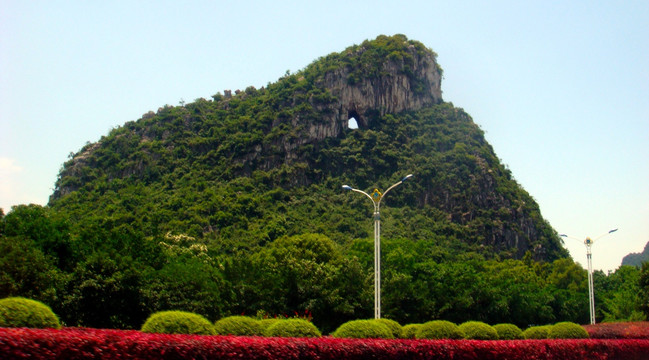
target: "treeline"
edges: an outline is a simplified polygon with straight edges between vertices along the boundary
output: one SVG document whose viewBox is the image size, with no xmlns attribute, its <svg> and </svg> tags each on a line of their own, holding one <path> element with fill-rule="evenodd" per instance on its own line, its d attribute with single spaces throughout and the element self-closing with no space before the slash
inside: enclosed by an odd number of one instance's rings
<svg viewBox="0 0 649 360">
<path fill-rule="evenodd" d="M 256 316 L 312 316 L 315 324 L 326 332 L 351 319 L 371 318 L 373 313 L 373 241 L 368 238 L 360 238 L 342 245 L 321 234 L 308 233 L 291 236 L 284 236 L 253 249 L 220 247 L 187 235 L 170 233 L 159 237 L 146 237 L 138 232 L 92 227 L 77 232 L 62 216 L 50 208 L 34 205 L 15 206 L 7 215 L 0 213 L 0 297 L 22 296 L 46 302 L 58 314 L 65 325 L 101 328 L 140 328 L 147 316 L 156 311 L 181 310 L 198 313 L 213 321 L 226 315 L 241 314 Z M 477 320 L 489 323 L 514 323 L 521 327 L 565 321 L 588 323 L 587 273 L 569 258 L 537 263 L 529 255 L 520 260 L 487 259 L 475 252 L 452 254 L 436 245 L 435 239 L 385 238 L 382 245 L 382 316 L 404 323 L 420 323 L 435 319 L 444 319 L 459 323 L 470 320 Z M 648 311 L 649 265 L 640 269 L 624 266 L 610 274 L 595 272 L 595 289 L 598 321 L 644 320 Z"/>
</svg>

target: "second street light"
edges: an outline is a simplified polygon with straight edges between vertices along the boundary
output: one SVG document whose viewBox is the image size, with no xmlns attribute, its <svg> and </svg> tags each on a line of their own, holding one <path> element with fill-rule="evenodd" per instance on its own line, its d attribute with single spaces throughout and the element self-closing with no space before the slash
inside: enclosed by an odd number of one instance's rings
<svg viewBox="0 0 649 360">
<path fill-rule="evenodd" d="M 342 189 L 349 190 L 363 194 L 371 200 L 374 206 L 374 212 L 373 216 L 374 222 L 374 261 L 375 279 L 374 283 L 375 293 L 375 301 L 374 305 L 375 319 L 379 319 L 381 316 L 381 285 L 380 278 L 381 280 L 380 271 L 380 205 L 381 201 L 389 191 L 413 176 L 413 174 L 409 174 L 400 181 L 391 186 L 382 194 L 379 190 L 375 188 L 371 195 L 361 190 L 353 188 L 348 185 L 343 185 Z"/>
<path fill-rule="evenodd" d="M 611 230 L 604 234 L 599 236 L 594 239 L 588 237 L 583 241 L 586 246 L 587 252 L 588 281 L 589 299 L 590 321 L 590 325 L 595 324 L 596 320 L 595 314 L 594 291 L 593 277 L 592 262 L 592 253 L 591 249 L 594 241 L 599 239 L 612 233 L 618 230 L 618 228 Z M 561 237 L 564 237 L 579 241 L 581 240 L 571 237 L 565 234 L 560 234 Z"/>
</svg>

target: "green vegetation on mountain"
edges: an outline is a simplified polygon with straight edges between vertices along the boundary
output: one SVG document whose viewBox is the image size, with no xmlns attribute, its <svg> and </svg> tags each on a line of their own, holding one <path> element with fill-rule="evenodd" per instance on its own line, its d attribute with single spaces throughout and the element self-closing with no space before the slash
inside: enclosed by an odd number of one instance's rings
<svg viewBox="0 0 649 360">
<path fill-rule="evenodd" d="M 419 42 L 397 35 L 381 37 L 320 58 L 302 69 L 260 89 L 251 87 L 176 106 L 168 105 L 118 127 L 95 143 L 89 143 L 64 163 L 48 206 L 18 205 L 0 219 L 0 296 L 24 296 L 48 303 L 67 325 L 102 327 L 139 328 L 151 313 L 173 310 L 197 313 L 212 321 L 230 315 L 265 313 L 277 315 L 309 312 L 319 328 L 329 332 L 348 320 L 369 318 L 372 314 L 373 278 L 372 206 L 366 197 L 340 189 L 344 183 L 367 191 L 384 190 L 410 172 L 416 175 L 386 196 L 381 210 L 383 315 L 404 324 L 443 319 L 459 323 L 469 320 L 524 326 L 562 321 L 586 322 L 588 314 L 585 271 L 569 259 L 558 235 L 542 217 L 536 202 L 514 179 L 485 140 L 482 131 L 463 110 L 441 99 L 441 68 L 436 61 L 436 54 Z M 638 310 L 640 305 L 612 296 L 618 291 L 633 291 L 639 270 L 615 283 L 601 273 L 595 279 L 610 287 L 597 295 L 612 299 L 599 316 L 623 318 Z M 351 116 L 358 120 L 358 130 L 346 127 Z"/>
<path fill-rule="evenodd" d="M 480 130 L 462 110 L 445 103 L 418 110 L 378 117 L 369 129 L 346 130 L 338 137 L 301 145 L 295 152 L 297 159 L 285 159 L 287 153 L 274 140 L 300 136 L 299 128 L 270 124 L 282 116 L 306 118 L 300 108 L 311 108 L 310 102 L 301 102 L 288 109 L 273 110 L 276 102 L 292 104 L 303 96 L 287 97 L 300 91 L 296 78 L 306 77 L 300 72 L 269 86 L 267 90 L 243 92 L 231 99 L 211 102 L 200 100 L 182 107 L 165 107 L 152 116 L 116 129 L 97 143 L 88 145 L 65 164 L 50 206 L 65 213 L 72 223 L 153 237 L 170 233 L 190 235 L 221 249 L 253 248 L 282 236 L 312 232 L 324 234 L 342 244 L 370 236 L 371 226 L 358 226 L 367 223 L 370 206 L 365 199 L 351 196 L 340 189 L 341 184 L 348 183 L 362 189 L 385 188 L 408 173 L 416 173 L 415 178 L 386 198 L 384 233 L 387 237 L 406 237 L 412 240 L 434 240 L 440 248 L 479 252 L 487 256 L 520 257 L 529 249 L 538 260 L 550 260 L 567 256 L 556 234 L 542 218 L 535 202 L 512 178 L 510 172 L 501 165 Z M 307 90 L 311 82 L 302 79 Z M 290 91 L 277 91 L 286 86 Z"/>
</svg>

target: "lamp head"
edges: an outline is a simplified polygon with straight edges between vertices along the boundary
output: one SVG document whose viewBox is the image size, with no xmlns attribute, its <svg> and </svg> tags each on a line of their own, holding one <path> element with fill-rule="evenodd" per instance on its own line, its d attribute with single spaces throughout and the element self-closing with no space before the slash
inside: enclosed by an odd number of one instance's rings
<svg viewBox="0 0 649 360">
<path fill-rule="evenodd" d="M 410 178 L 414 176 L 413 174 L 410 174 L 406 176 L 401 180 L 402 182 L 405 181 Z"/>
<path fill-rule="evenodd" d="M 351 189 L 353 188 L 348 185 L 343 185 L 342 188 L 346 190 L 353 190 Z"/>
</svg>

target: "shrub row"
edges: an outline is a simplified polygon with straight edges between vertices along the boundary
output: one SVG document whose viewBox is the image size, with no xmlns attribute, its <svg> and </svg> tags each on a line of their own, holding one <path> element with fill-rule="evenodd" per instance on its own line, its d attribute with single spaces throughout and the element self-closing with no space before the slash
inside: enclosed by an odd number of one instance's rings
<svg viewBox="0 0 649 360">
<path fill-rule="evenodd" d="M 458 326 L 448 321 L 437 320 L 418 325 L 412 324 L 407 327 L 407 332 L 398 322 L 388 319 L 378 319 L 374 320 L 355 320 L 342 325 L 331 335 L 338 338 L 382 338 L 386 339 L 405 338 L 430 339 L 463 339 L 492 340 L 501 339 L 586 338 L 590 336 L 582 326 L 572 323 L 564 322 L 549 326 L 539 326 L 530 328 L 523 332 L 513 324 L 499 324 L 493 327 L 485 323 L 474 321 L 466 322 Z M 321 333 L 311 322 L 298 318 L 279 321 L 274 319 L 261 321 L 245 316 L 231 316 L 219 320 L 213 325 L 201 315 L 180 311 L 163 311 L 151 315 L 142 327 L 142 332 L 153 333 L 178 334 L 254 336 L 259 335 L 274 337 L 320 337 Z M 0 326 L 9 327 L 60 328 L 59 320 L 49 307 L 37 301 L 21 298 L 8 298 L 0 300 Z"/>
<path fill-rule="evenodd" d="M 219 335 L 250 336 L 287 337 L 320 337 L 322 333 L 310 322 L 301 318 L 285 319 L 272 319 L 258 320 L 244 316 L 231 316 L 219 320 L 213 325 L 201 315 L 179 311 L 162 311 L 150 316 L 140 330 L 147 333 L 172 334 Z"/>
<path fill-rule="evenodd" d="M 385 319 L 377 320 L 357 320 L 342 325 L 332 336 L 337 337 L 365 338 L 448 339 L 498 339 L 505 340 L 524 339 L 585 338 L 590 337 L 603 339 L 624 338 L 640 338 L 649 339 L 649 322 L 617 323 L 606 323 L 582 327 L 574 323 L 564 322 L 552 325 L 530 327 L 523 332 L 513 324 L 497 324 L 492 327 L 480 322 L 467 322 L 459 326 L 447 321 L 437 320 L 422 324 L 411 324 L 401 327 L 396 321 Z M 212 326 L 209 321 L 200 315 L 178 311 L 168 311 L 153 314 L 142 327 L 142 332 L 175 334 L 226 335 L 254 335 L 296 337 L 321 337 L 319 330 L 310 322 L 298 319 L 285 320 L 281 322 L 277 319 L 269 319 L 257 320 L 242 316 L 235 316 L 222 319 Z M 18 297 L 0 299 L 0 327 L 61 328 L 58 318 L 47 305 L 37 301 Z"/>
<path fill-rule="evenodd" d="M 242 359 L 322 359 L 412 359 L 557 359 L 645 359 L 649 351 L 649 339 L 573 339 L 522 341 L 431 340 L 342 339 L 329 337 L 312 338 L 252 337 L 155 334 L 131 331 L 71 328 L 60 329 L 0 328 L 0 354 L 9 359 L 147 359 L 182 359 L 187 358 Z"/>
<path fill-rule="evenodd" d="M 490 340 L 542 339 L 566 339 L 589 338 L 588 334 L 582 326 L 569 322 L 563 322 L 552 325 L 530 327 L 524 332 L 514 324 L 499 324 L 492 326 L 482 322 L 470 321 L 457 325 L 451 322 L 443 320 L 436 320 L 421 324 L 410 324 L 402 327 L 395 321 L 383 319 L 376 320 L 354 320 L 340 326 L 331 336 L 341 338 L 378 338 L 391 339 L 395 338 L 414 339 L 457 339 Z"/>
<path fill-rule="evenodd" d="M 589 335 L 585 328 L 580 325 L 570 322 L 562 322 L 552 325 L 534 326 L 527 329 L 522 334 L 525 339 L 566 339 L 573 338 L 571 339 L 589 338 Z"/>
</svg>

